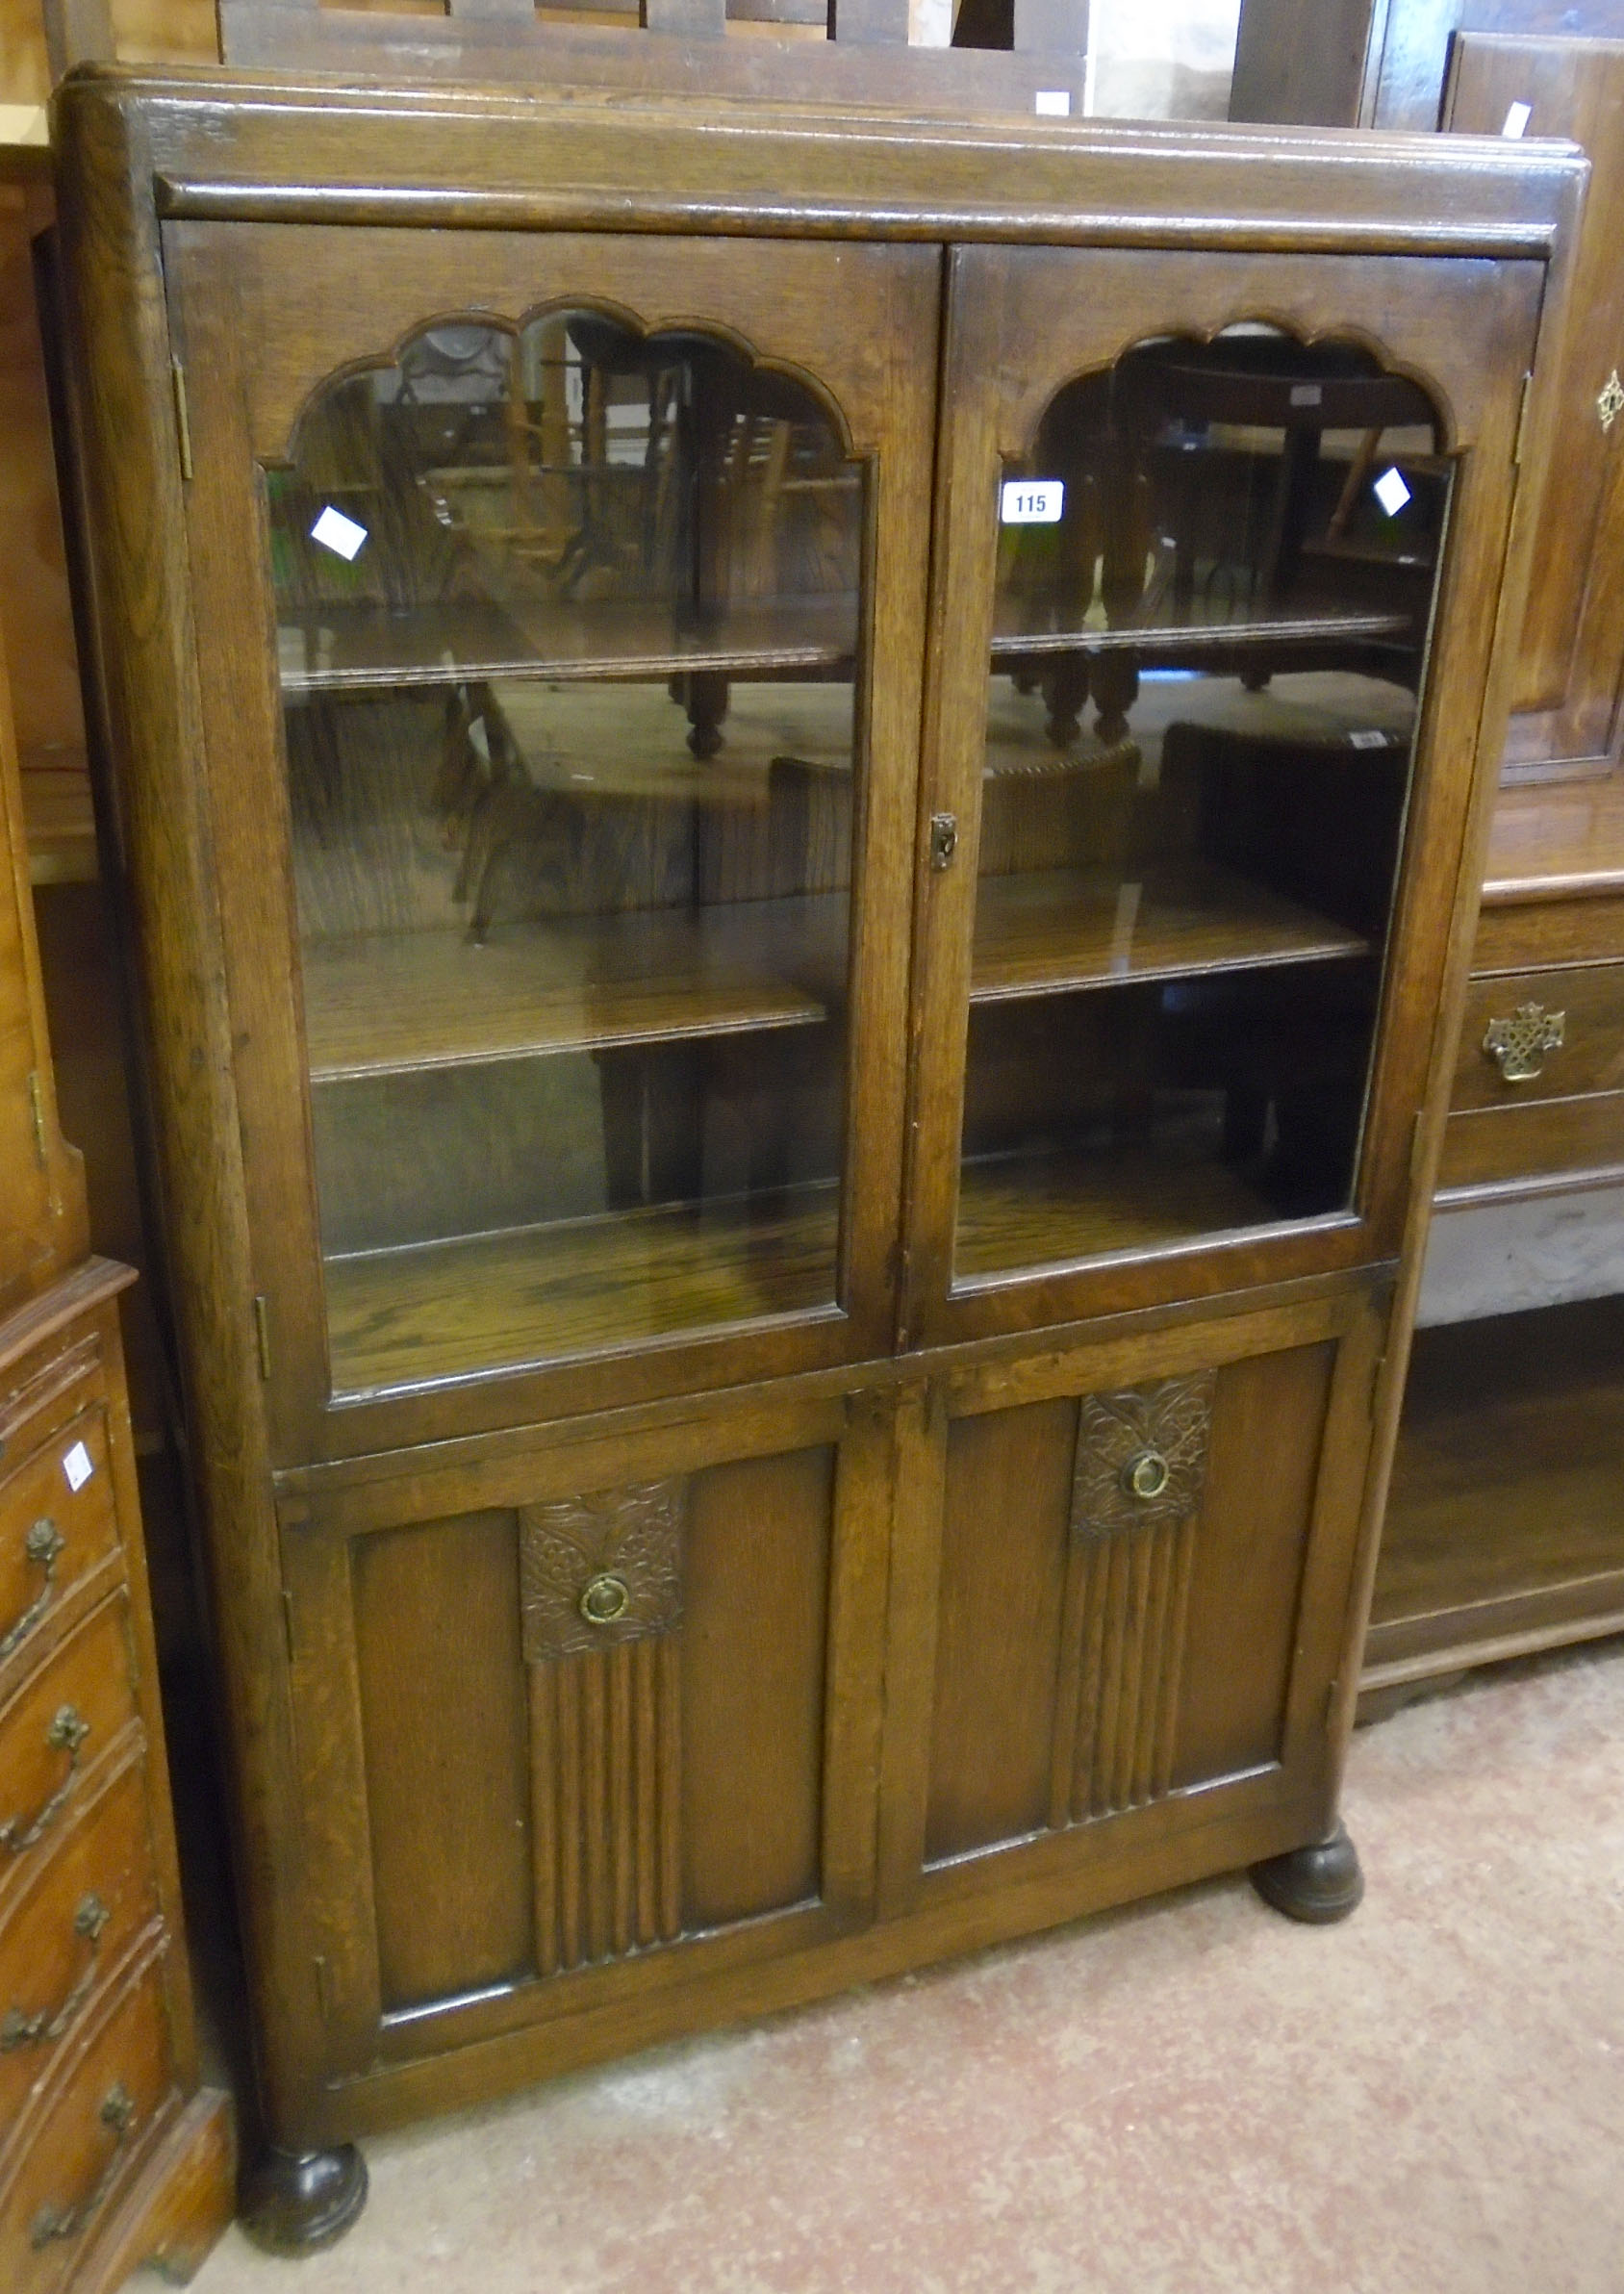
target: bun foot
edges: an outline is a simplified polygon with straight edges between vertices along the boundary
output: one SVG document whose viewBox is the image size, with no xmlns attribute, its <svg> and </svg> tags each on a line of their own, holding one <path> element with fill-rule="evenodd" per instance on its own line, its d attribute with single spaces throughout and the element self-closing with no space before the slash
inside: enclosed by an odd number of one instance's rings
<svg viewBox="0 0 1624 2294">
<path fill-rule="evenodd" d="M 368 2193 L 368 2174 L 363 2155 L 354 2145 L 300 2154 L 267 2148 L 245 2175 L 241 2195 L 241 2224 L 247 2236 L 264 2251 L 292 2258 L 333 2244 L 349 2229 L 364 2208 Z"/>
<path fill-rule="evenodd" d="M 1306 1847 L 1256 1864 L 1251 1869 L 1251 1880 L 1267 1904 L 1293 1919 L 1307 1924 L 1328 1924 L 1345 1918 L 1357 1908 L 1363 1896 L 1363 1877 L 1355 1845 L 1341 1824 L 1324 1844 Z"/>
</svg>

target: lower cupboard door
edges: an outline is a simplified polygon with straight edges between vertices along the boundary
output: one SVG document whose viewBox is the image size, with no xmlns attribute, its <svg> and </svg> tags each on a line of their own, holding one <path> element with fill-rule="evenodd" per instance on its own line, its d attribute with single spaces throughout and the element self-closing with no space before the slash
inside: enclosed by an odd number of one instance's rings
<svg viewBox="0 0 1624 2294">
<path fill-rule="evenodd" d="M 1088 1366 L 1040 1361 L 1011 1407 L 968 1380 L 938 1405 L 936 1426 L 924 1428 L 914 1527 L 901 1526 L 934 1620 L 933 1648 L 917 1683 L 914 1754 L 888 1746 L 887 1910 L 901 1911 L 930 1895 L 1003 1885 L 1024 1857 L 1035 1880 L 1093 1875 L 1075 1899 L 1057 1898 L 1046 1917 L 1148 1892 L 1308 1838 L 1329 1772 L 1329 1696 L 1346 1629 L 1368 1431 L 1375 1317 L 1354 1333 L 1168 1372 L 1159 1365 L 1079 1388 Z M 905 1730 L 908 1697 L 892 1700 Z"/>
<path fill-rule="evenodd" d="M 888 1428 L 882 1414 L 838 1401 L 763 1413 L 740 1429 L 713 1424 L 410 1480 L 415 1518 L 391 1520 L 388 1484 L 354 1485 L 297 1523 L 284 1517 L 284 1564 L 294 1625 L 293 1689 L 307 1849 L 309 1932 L 327 2005 L 327 2069 L 341 2070 L 609 2002 L 836 1932 L 864 1917 L 872 1900 Z"/>
</svg>

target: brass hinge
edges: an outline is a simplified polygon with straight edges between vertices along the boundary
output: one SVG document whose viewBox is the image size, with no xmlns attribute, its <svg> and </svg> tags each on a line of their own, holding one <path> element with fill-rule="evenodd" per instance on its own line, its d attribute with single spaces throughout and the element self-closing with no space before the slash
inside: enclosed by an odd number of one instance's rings
<svg viewBox="0 0 1624 2294">
<path fill-rule="evenodd" d="M 184 370 L 179 357 L 171 358 L 171 371 L 178 447 L 181 472 L 184 480 L 192 480 L 193 472 L 187 389 Z"/>
<path fill-rule="evenodd" d="M 293 1607 L 292 1593 L 284 1587 L 282 1593 L 283 1615 L 286 1645 L 288 1657 L 291 1664 L 295 1660 Z"/>
<path fill-rule="evenodd" d="M 1512 457 L 1514 467 L 1520 467 L 1523 457 L 1525 435 L 1531 391 L 1532 373 L 1526 371 L 1522 381 Z"/>
<path fill-rule="evenodd" d="M 33 1137 L 37 1159 L 41 1168 L 47 1167 L 48 1159 L 43 1092 L 39 1072 L 32 1069 L 26 1078 Z"/>
<path fill-rule="evenodd" d="M 269 1382 L 271 1375 L 271 1353 L 267 1303 L 266 1294 L 256 1294 L 253 1303 L 253 1314 L 260 1371 L 263 1381 Z"/>
</svg>

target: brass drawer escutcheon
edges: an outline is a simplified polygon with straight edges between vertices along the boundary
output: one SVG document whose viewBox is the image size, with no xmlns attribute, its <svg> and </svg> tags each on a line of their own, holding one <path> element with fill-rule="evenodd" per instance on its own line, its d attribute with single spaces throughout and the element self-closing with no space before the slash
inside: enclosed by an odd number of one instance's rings
<svg viewBox="0 0 1624 2294">
<path fill-rule="evenodd" d="M 1544 1053 L 1562 1047 L 1564 1040 L 1566 1011 L 1548 1011 L 1536 1002 L 1528 1002 L 1510 1015 L 1491 1017 L 1482 1043 L 1484 1054 L 1496 1062 L 1503 1080 L 1513 1083 L 1536 1079 L 1542 1072 Z"/>
<path fill-rule="evenodd" d="M 48 1747 L 66 1752 L 68 1759 L 67 1771 L 61 1784 L 27 1823 L 19 1817 L 9 1820 L 0 1829 L 0 1848 L 15 1855 L 33 1847 L 60 1817 L 74 1788 L 83 1746 L 90 1734 L 90 1727 L 70 1704 L 60 1707 L 45 1734 Z"/>
<path fill-rule="evenodd" d="M 0 1637 L 0 1661 L 10 1656 L 38 1622 L 49 1606 L 53 1593 L 56 1563 L 65 1549 L 66 1540 L 48 1517 L 42 1517 L 32 1524 L 27 1534 L 24 1549 L 28 1562 L 43 1570 L 43 1583 L 38 1595 Z"/>
<path fill-rule="evenodd" d="M 0 2024 L 0 2053 L 34 2044 L 53 2045 L 67 2031 L 94 1982 L 97 1971 L 100 1939 L 111 1916 L 100 1899 L 92 1893 L 85 1895 L 76 1908 L 72 1924 L 75 1934 L 86 1940 L 89 1948 L 86 1967 L 53 2015 L 42 2009 L 31 2015 L 13 2005 Z"/>
<path fill-rule="evenodd" d="M 125 2149 L 136 2125 L 136 2105 L 122 2082 L 115 2083 L 103 2100 L 98 2115 L 103 2125 L 114 2132 L 114 2147 L 90 2191 L 75 2205 L 65 2208 L 48 2201 L 38 2211 L 31 2227 L 30 2243 L 35 2252 L 40 2252 L 54 2241 L 76 2237 L 89 2226 L 104 2203 L 118 2174 Z"/>
<path fill-rule="evenodd" d="M 1615 366 L 1594 402 L 1604 433 L 1609 432 L 1620 412 L 1624 410 L 1624 384 Z"/>
</svg>

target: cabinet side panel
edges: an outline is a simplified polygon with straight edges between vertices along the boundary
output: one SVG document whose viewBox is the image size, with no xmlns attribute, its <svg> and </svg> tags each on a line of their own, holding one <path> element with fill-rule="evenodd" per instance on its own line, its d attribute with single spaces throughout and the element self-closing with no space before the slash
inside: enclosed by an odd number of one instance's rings
<svg viewBox="0 0 1624 2294">
<path fill-rule="evenodd" d="M 1266 1764 L 1281 1756 L 1298 1604 L 1335 1348 L 1327 1343 L 1236 1363 L 1218 1373 L 1207 1480 L 1196 1536 L 1173 1783 L 1181 1787 Z"/>
<path fill-rule="evenodd" d="M 960 1419 L 950 1432 L 926 1858 L 934 1861 L 1039 1830 L 1049 1823 L 1053 1737 L 1078 1414 L 1076 1401 L 1066 1398 Z"/>
<path fill-rule="evenodd" d="M 692 1479 L 684 1576 L 681 1647 L 682 1903 L 684 1928 L 712 1927 L 819 1896 L 826 1620 L 835 1461 L 833 1447 L 818 1447 L 711 1467 Z"/>
<path fill-rule="evenodd" d="M 1615 417 L 1604 426 L 1596 401 L 1624 353 L 1624 268 L 1617 260 L 1618 226 L 1624 212 L 1624 47 L 1616 38 L 1594 41 L 1462 36 L 1457 46 L 1446 124 L 1456 131 L 1498 134 L 1512 102 L 1531 105 L 1530 134 L 1571 138 L 1585 146 L 1593 171 L 1574 259 L 1569 313 L 1561 348 L 1560 434 L 1563 444 L 1546 470 L 1534 557 L 1539 573 L 1530 586 L 1512 709 L 1563 712 L 1565 721 L 1550 728 L 1546 743 L 1558 756 L 1600 755 L 1610 747 L 1624 625 L 1624 593 L 1614 572 L 1624 501 Z"/>
<path fill-rule="evenodd" d="M 475 1988 L 527 1970 L 532 1956 L 528 1720 L 520 1628 L 517 1533 L 513 1516 L 487 1512 L 365 1539 L 354 1548 L 353 1580 L 383 2001 L 387 2008 Z"/>
</svg>

